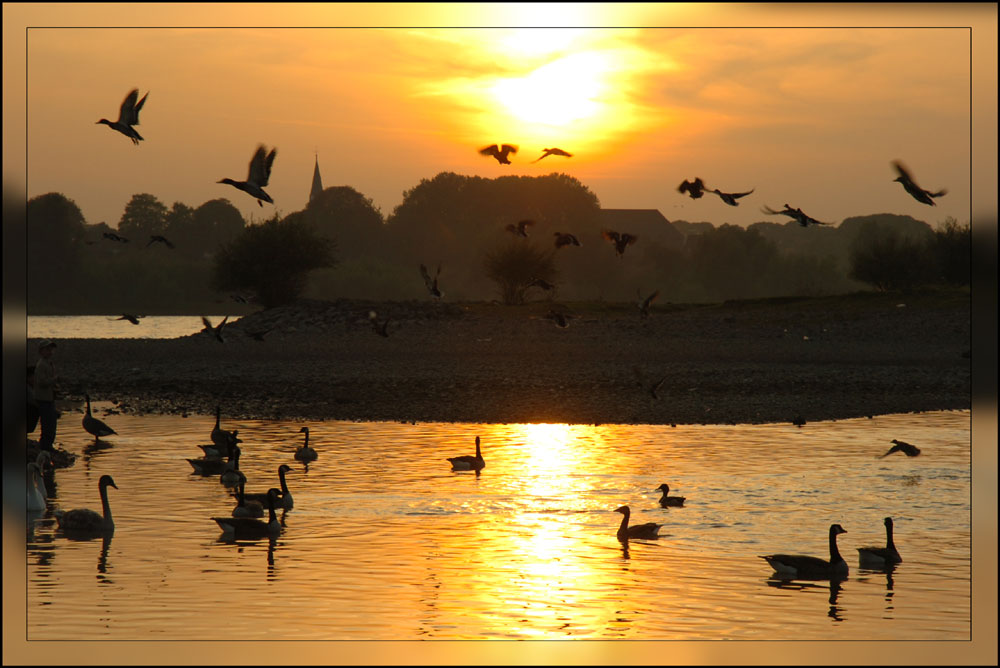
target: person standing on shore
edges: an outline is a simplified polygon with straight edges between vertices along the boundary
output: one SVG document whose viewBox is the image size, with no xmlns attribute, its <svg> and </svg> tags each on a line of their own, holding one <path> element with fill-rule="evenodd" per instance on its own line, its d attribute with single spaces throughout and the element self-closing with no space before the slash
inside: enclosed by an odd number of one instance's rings
<svg viewBox="0 0 1000 668">
<path fill-rule="evenodd" d="M 56 382 L 58 378 L 52 359 L 56 344 L 49 340 L 44 340 L 38 345 L 39 359 L 35 365 L 34 384 L 34 396 L 38 409 L 41 432 L 39 447 L 43 450 L 53 451 L 56 432 L 57 417 L 54 402 L 54 391 Z"/>
</svg>

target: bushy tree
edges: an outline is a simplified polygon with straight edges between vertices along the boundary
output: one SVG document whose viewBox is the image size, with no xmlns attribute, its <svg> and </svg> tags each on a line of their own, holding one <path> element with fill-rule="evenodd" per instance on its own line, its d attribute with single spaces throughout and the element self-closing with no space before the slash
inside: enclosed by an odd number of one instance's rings
<svg viewBox="0 0 1000 668">
<path fill-rule="evenodd" d="M 850 277 L 854 279 L 871 285 L 881 291 L 909 290 L 933 282 L 936 271 L 936 262 L 927 239 L 904 236 L 897 232 L 872 225 L 860 230 L 851 247 L 850 264 Z"/>
<path fill-rule="evenodd" d="M 150 235 L 162 235 L 166 232 L 168 210 L 165 205 L 154 196 L 148 193 L 140 193 L 132 196 L 131 200 L 127 203 L 118 225 L 119 232 L 133 242 L 144 244 L 149 241 Z"/>
<path fill-rule="evenodd" d="M 956 219 L 949 217 L 935 230 L 934 251 L 937 261 L 941 279 L 945 282 L 952 285 L 969 285 L 971 281 L 971 229 L 969 224 L 960 225 Z"/>
<path fill-rule="evenodd" d="M 765 238 L 756 229 L 747 229 L 733 225 L 725 224 L 717 228 L 689 238 L 687 249 L 692 278 L 700 284 L 709 298 L 716 300 L 736 298 L 754 298 L 772 295 L 781 277 L 774 274 L 780 259 L 776 246 Z"/>
<path fill-rule="evenodd" d="M 557 274 L 555 264 L 554 249 L 542 250 L 531 244 L 514 240 L 498 250 L 488 253 L 484 263 L 487 277 L 496 284 L 502 303 L 509 305 L 524 304 L 526 296 L 534 281 L 540 279 L 550 284 L 554 281 Z"/>
<path fill-rule="evenodd" d="M 225 291 L 236 290 L 251 292 L 266 309 L 290 302 L 297 298 L 304 290 L 309 273 L 316 269 L 332 266 L 335 262 L 333 242 L 317 233 L 303 220 L 282 220 L 276 213 L 272 218 L 258 225 L 247 226 L 236 238 L 222 246 L 215 256 L 212 283 L 215 289 Z"/>
<path fill-rule="evenodd" d="M 193 212 L 193 217 L 196 233 L 195 243 L 201 250 L 201 258 L 211 258 L 221 245 L 231 241 L 239 235 L 246 227 L 246 223 L 238 209 L 226 198 L 217 198 L 204 203 Z"/>
</svg>

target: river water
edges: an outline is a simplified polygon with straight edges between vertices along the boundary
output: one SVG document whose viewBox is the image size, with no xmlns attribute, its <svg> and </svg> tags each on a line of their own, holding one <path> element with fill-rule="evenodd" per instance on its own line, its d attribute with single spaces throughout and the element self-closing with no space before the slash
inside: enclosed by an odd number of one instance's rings
<svg viewBox="0 0 1000 668">
<path fill-rule="evenodd" d="M 98 403 L 94 412 L 119 433 L 96 446 L 80 425 L 81 413 L 68 411 L 60 418 L 58 443 L 79 456 L 74 466 L 56 471 L 46 510 L 29 515 L 27 529 L 26 640 L 242 640 L 586 639 L 701 640 L 966 640 L 970 639 L 970 412 L 964 411 L 898 415 L 823 423 L 722 426 L 292 422 L 227 420 L 223 409 L 223 427 L 239 430 L 248 492 L 278 486 L 277 467 L 286 463 L 295 508 L 279 514 L 284 528 L 275 539 L 228 541 L 211 517 L 228 515 L 236 503 L 216 477 L 197 476 L 185 458 L 200 458 L 215 416 L 137 416 L 107 413 L 112 404 Z M 850 578 L 840 583 L 777 580 L 759 555 L 783 552 L 828 557 L 827 534 L 832 522 L 845 527 L 838 546 L 850 565 Z M 111 540 L 69 540 L 58 532 L 52 511 L 82 507 L 101 509 L 96 483 L 102 474 L 112 474 L 119 489 L 109 489 L 116 529 Z M 883 517 L 892 516 L 902 562 L 890 573 L 859 569 L 856 547 L 885 544 Z M 614 535 L 622 516 L 613 509 L 629 504 L 633 523 L 662 523 L 659 539 L 619 542 Z M 452 471 L 445 457 L 473 453 L 475 436 L 481 436 L 486 467 L 480 474 Z M 305 423 L 320 457 L 307 467 L 293 458 Z M 899 453 L 880 459 L 894 437 L 920 446 L 923 454 L 911 459 Z M 656 489 L 662 482 L 687 500 L 683 508 L 660 508 Z"/>
</svg>

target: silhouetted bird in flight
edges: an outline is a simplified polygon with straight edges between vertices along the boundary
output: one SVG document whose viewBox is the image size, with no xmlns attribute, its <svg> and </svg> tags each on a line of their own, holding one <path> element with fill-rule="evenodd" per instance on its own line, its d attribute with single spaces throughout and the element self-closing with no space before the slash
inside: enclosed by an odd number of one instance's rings
<svg viewBox="0 0 1000 668">
<path fill-rule="evenodd" d="M 651 294 L 639 303 L 639 308 L 641 317 L 646 318 L 649 316 L 649 310 L 652 303 L 659 295 L 659 290 L 656 290 Z"/>
<path fill-rule="evenodd" d="M 535 163 L 550 155 L 555 155 L 567 157 L 572 157 L 572 154 L 558 148 L 545 148 L 542 156 L 531 163 Z"/>
<path fill-rule="evenodd" d="M 891 441 L 894 445 L 890 450 L 880 457 L 883 458 L 895 452 L 901 451 L 909 457 L 914 457 L 920 455 L 920 451 L 916 446 L 894 439 Z"/>
<path fill-rule="evenodd" d="M 211 333 L 219 343 L 224 343 L 224 340 L 222 336 L 222 331 L 228 320 L 228 314 L 217 326 L 213 326 L 210 320 L 206 317 L 202 315 L 202 321 L 204 325 L 203 331 Z"/>
<path fill-rule="evenodd" d="M 139 124 L 138 114 L 148 96 L 148 92 L 142 99 L 137 102 L 139 89 L 133 89 L 126 97 L 121 105 L 118 120 L 114 122 L 109 121 L 103 118 L 98 121 L 97 124 L 105 124 L 128 137 L 136 146 L 143 137 L 132 127 Z"/>
<path fill-rule="evenodd" d="M 101 237 L 117 242 L 128 243 L 129 241 L 128 239 L 117 234 L 112 232 L 104 232 Z"/>
<path fill-rule="evenodd" d="M 694 181 L 683 181 L 678 188 L 679 192 L 683 193 L 687 192 L 692 199 L 697 199 L 702 197 L 706 188 L 703 182 L 700 178 L 696 177 Z"/>
<path fill-rule="evenodd" d="M 388 332 L 387 328 L 389 320 L 389 317 L 380 322 L 377 317 L 377 313 L 374 311 L 369 311 L 369 318 L 374 332 L 383 337 L 388 337 Z"/>
<path fill-rule="evenodd" d="M 526 288 L 537 287 L 545 291 L 551 291 L 555 289 L 555 286 L 547 281 L 541 278 L 535 278 L 527 284 Z"/>
<path fill-rule="evenodd" d="M 496 144 L 482 148 L 479 153 L 486 156 L 493 156 L 501 164 L 511 164 L 511 163 L 508 157 L 511 154 L 517 153 L 519 147 L 508 144 L 504 144 L 498 147 Z"/>
<path fill-rule="evenodd" d="M 163 236 L 159 235 L 150 235 L 150 241 L 147 245 L 147 247 L 154 243 L 158 242 L 162 243 L 171 249 L 175 248 L 174 244 L 167 239 Z"/>
<path fill-rule="evenodd" d="M 231 185 L 249 194 L 258 200 L 258 204 L 262 207 L 261 199 L 273 204 L 273 200 L 262 188 L 268 184 L 272 166 L 276 155 L 276 149 L 272 149 L 268 154 L 264 145 L 259 145 L 249 165 L 248 177 L 245 182 L 240 182 L 227 178 L 223 179 L 217 182 Z"/>
<path fill-rule="evenodd" d="M 567 233 L 554 232 L 555 242 L 555 246 L 557 249 L 568 245 L 581 246 L 581 244 L 575 235 Z"/>
<path fill-rule="evenodd" d="M 920 202 L 933 206 L 936 204 L 932 198 L 940 197 L 946 194 L 948 190 L 942 189 L 935 193 L 923 189 L 917 185 L 903 165 L 898 160 L 892 163 L 899 175 L 894 181 L 901 182 L 905 190 L 915 199 Z"/>
<path fill-rule="evenodd" d="M 613 243 L 615 247 L 616 253 L 620 259 L 628 246 L 633 244 L 637 241 L 637 237 L 628 233 L 620 233 L 610 230 L 603 230 L 601 234 L 604 239 Z"/>
<path fill-rule="evenodd" d="M 245 304 L 249 304 L 251 300 L 247 297 L 241 294 L 235 294 L 230 296 L 232 300 L 238 303 Z"/>
<path fill-rule="evenodd" d="M 529 237 L 527 227 L 536 225 L 535 221 L 529 220 L 521 220 L 516 225 L 512 224 L 508 224 L 505 229 L 515 235 L 525 238 Z"/>
<path fill-rule="evenodd" d="M 140 317 L 141 318 L 145 316 L 140 316 L 129 314 L 124 314 L 120 317 L 111 319 L 112 320 L 125 320 L 129 321 L 132 325 L 138 325 Z"/>
<path fill-rule="evenodd" d="M 438 282 L 438 277 L 441 271 L 441 265 L 438 266 L 436 274 L 432 280 L 425 265 L 421 264 L 420 267 L 420 271 L 428 290 L 433 297 L 439 299 L 443 296 L 443 292 L 439 289 Z"/>
<path fill-rule="evenodd" d="M 772 215 L 786 215 L 796 220 L 802 227 L 806 227 L 810 224 L 819 225 L 825 225 L 829 224 L 812 218 L 802 212 L 802 210 L 797 208 L 792 208 L 786 203 L 783 211 L 776 211 L 765 205 L 762 209 L 762 212 Z"/>
<path fill-rule="evenodd" d="M 725 193 L 717 189 L 714 189 L 709 192 L 713 192 L 716 194 L 727 204 L 731 206 L 738 206 L 737 198 L 738 199 L 752 193 L 756 189 L 741 193 Z"/>
<path fill-rule="evenodd" d="M 633 366 L 633 372 L 636 378 L 637 383 L 639 387 L 650 394 L 653 399 L 660 399 L 657 392 L 665 381 L 667 376 L 665 375 L 657 381 L 649 384 L 644 375 L 638 366 Z"/>
</svg>

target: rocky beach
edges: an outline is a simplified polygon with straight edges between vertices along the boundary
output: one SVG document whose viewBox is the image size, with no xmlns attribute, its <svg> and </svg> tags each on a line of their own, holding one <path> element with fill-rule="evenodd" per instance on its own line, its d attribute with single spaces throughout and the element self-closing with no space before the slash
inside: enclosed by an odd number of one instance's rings
<svg viewBox="0 0 1000 668">
<path fill-rule="evenodd" d="M 646 318 L 634 304 L 536 302 L 519 307 L 488 303 L 323 301 L 307 300 L 233 319 L 224 327 L 222 343 L 207 331 L 175 339 L 60 339 L 57 356 L 61 400 L 81 399 L 86 392 L 96 401 L 112 401 L 126 413 L 211 414 L 217 404 L 229 418 L 405 421 L 714 424 L 811 421 L 971 407 L 970 300 L 967 292 L 906 295 L 869 294 L 730 302 L 709 305 L 655 304 Z M 568 315 L 565 329 L 546 316 L 555 309 Z M 386 337 L 376 332 L 369 313 L 388 323 Z M 35 341 L 29 341 L 29 359 L 34 359 Z"/>
</svg>

